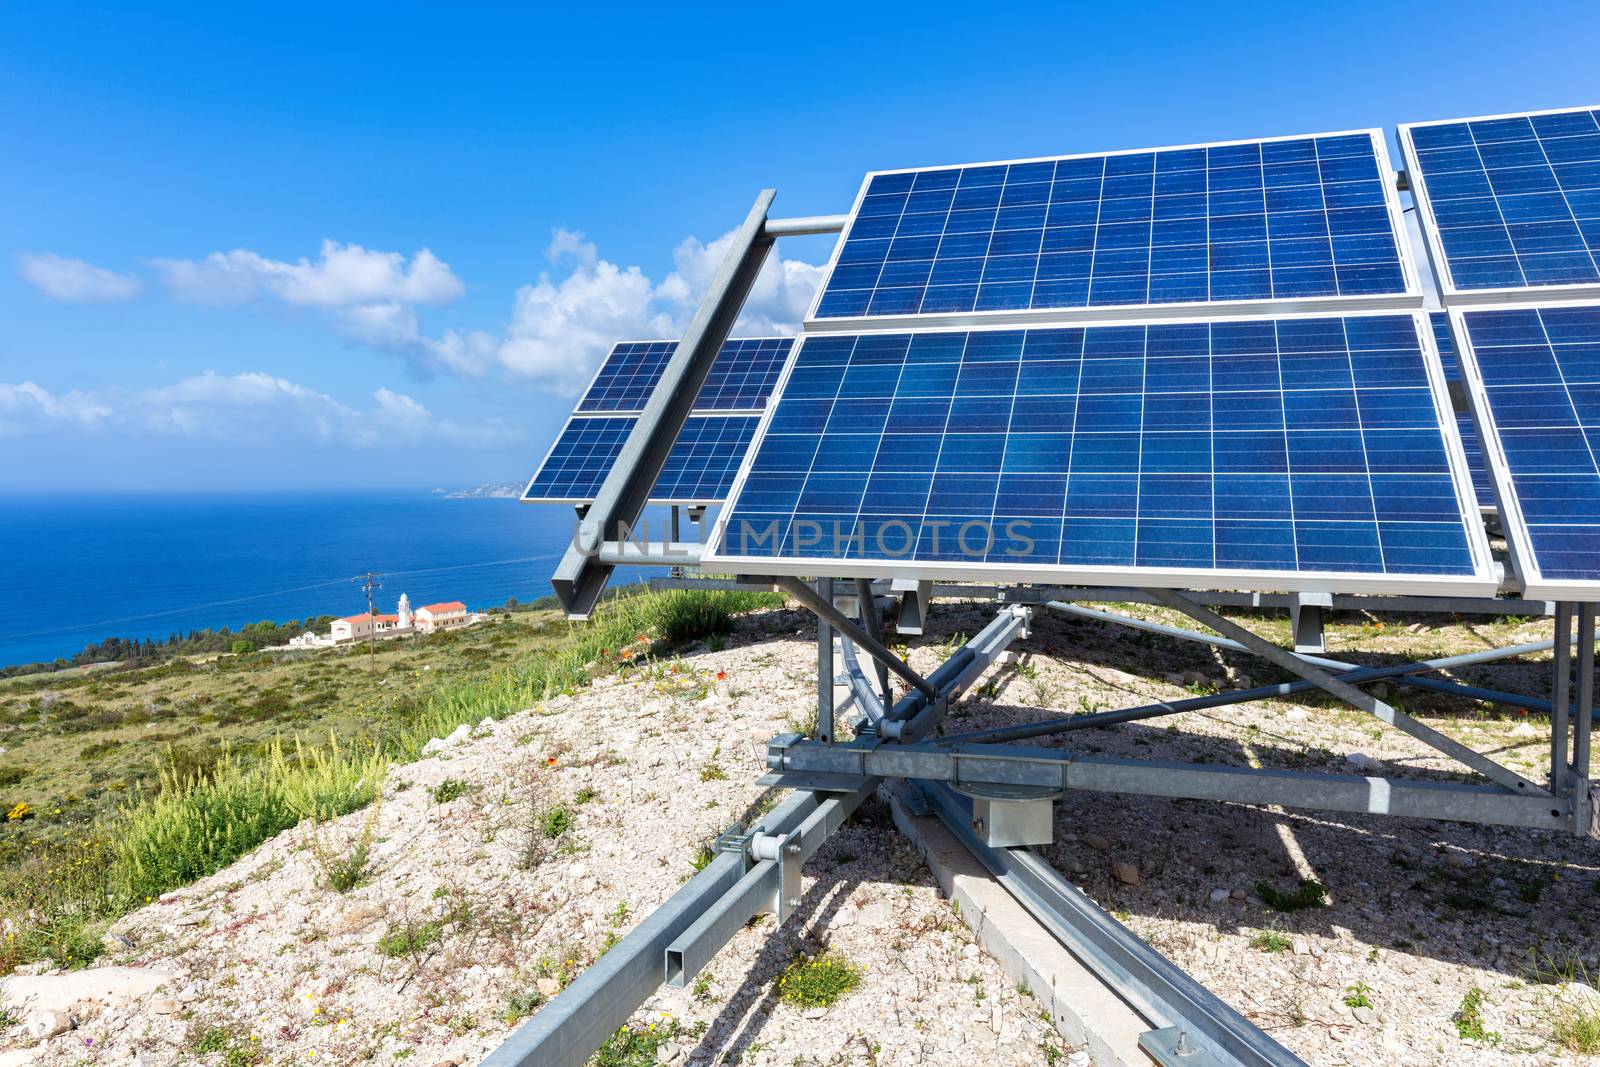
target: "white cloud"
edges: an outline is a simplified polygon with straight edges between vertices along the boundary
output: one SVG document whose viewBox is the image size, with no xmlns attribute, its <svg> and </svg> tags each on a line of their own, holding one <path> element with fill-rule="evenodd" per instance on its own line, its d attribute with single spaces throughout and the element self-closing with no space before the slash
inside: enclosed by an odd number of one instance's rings
<svg viewBox="0 0 1600 1067">
<path fill-rule="evenodd" d="M 141 390 L 109 389 L 92 393 L 77 391 L 56 395 L 29 381 L 16 385 L 0 384 L 0 434 L 18 435 L 66 428 L 115 430 L 119 434 L 135 433 L 226 442 L 271 442 L 285 446 L 338 444 L 360 448 L 434 440 L 457 445 L 481 446 L 520 440 L 523 432 L 498 420 L 465 423 L 438 417 L 413 398 L 382 387 L 373 394 L 374 406 L 363 412 L 323 393 L 262 372 L 222 375 L 209 371 L 167 385 Z"/>
<path fill-rule="evenodd" d="M 336 308 L 379 302 L 400 302 L 410 304 L 445 304 L 463 295 L 464 287 L 449 266 L 424 247 L 413 255 L 408 263 L 404 254 L 366 249 L 360 245 L 324 240 L 316 263 L 302 257 L 296 262 L 273 260 L 246 249 L 212 253 L 201 260 L 152 259 L 176 297 L 203 303 L 239 302 L 264 293 L 291 305 Z"/>
<path fill-rule="evenodd" d="M 25 280 L 53 299 L 66 302 L 107 302 L 128 299 L 138 291 L 139 285 L 136 279 L 93 265 L 83 260 L 47 253 L 24 253 L 20 258 L 20 273 Z"/>
<path fill-rule="evenodd" d="M 557 228 L 545 253 L 554 267 L 571 267 L 558 281 L 549 270 L 517 292 L 512 315 L 497 353 L 500 363 L 514 375 L 538 380 L 557 393 L 572 394 L 580 389 L 614 343 L 621 340 L 677 338 L 684 329 L 733 239 L 731 232 L 707 245 L 692 236 L 681 243 L 673 252 L 675 269 L 657 285 L 636 266 L 622 267 L 601 258 L 595 245 L 578 232 Z M 733 330 L 737 336 L 786 335 L 796 332 L 823 272 L 823 267 L 770 255 Z"/>
<path fill-rule="evenodd" d="M 341 310 L 338 316 L 339 329 L 346 337 L 375 349 L 403 355 L 419 375 L 426 376 L 436 369 L 444 369 L 463 377 L 479 377 L 492 366 L 495 352 L 495 338 L 481 331 L 470 331 L 463 334 L 450 329 L 438 338 L 430 338 L 422 332 L 420 319 L 414 307 L 399 301 L 355 306 Z"/>
</svg>

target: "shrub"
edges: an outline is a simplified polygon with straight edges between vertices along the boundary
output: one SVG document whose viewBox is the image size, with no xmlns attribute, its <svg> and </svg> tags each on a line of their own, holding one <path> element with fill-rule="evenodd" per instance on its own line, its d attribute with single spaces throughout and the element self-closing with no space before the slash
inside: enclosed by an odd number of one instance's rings
<svg viewBox="0 0 1600 1067">
<path fill-rule="evenodd" d="M 803 957 L 792 963 L 778 980 L 778 992 L 781 999 L 790 1004 L 802 1008 L 829 1007 L 859 984 L 863 973 L 862 969 L 836 953 L 829 952 L 815 957 Z"/>
<path fill-rule="evenodd" d="M 430 791 L 432 797 L 436 803 L 447 803 L 460 797 L 465 789 L 465 782 L 459 779 L 451 778 L 441 782 Z"/>
<path fill-rule="evenodd" d="M 1474 986 L 1467 991 L 1452 1019 L 1459 1037 L 1464 1040 L 1481 1041 L 1497 1043 L 1501 1037 L 1498 1033 L 1487 1030 L 1480 1009 L 1488 997 L 1481 988 Z"/>
<path fill-rule="evenodd" d="M 118 857 L 128 892 L 135 898 L 151 898 L 223 868 L 269 838 L 307 818 L 327 818 L 358 809 L 374 799 L 385 767 L 380 756 L 349 753 L 333 738 L 326 749 L 307 749 L 297 740 L 291 757 L 274 741 L 263 760 L 247 768 L 226 749 L 208 777 L 195 776 L 179 781 L 164 769 L 162 792 L 125 810 L 116 827 Z"/>
<path fill-rule="evenodd" d="M 442 933 L 442 925 L 437 920 L 421 924 L 409 923 L 382 936 L 377 943 L 378 950 L 386 957 L 395 958 L 418 955 L 438 941 Z"/>
<path fill-rule="evenodd" d="M 1256 884 L 1257 896 L 1275 910 L 1281 912 L 1287 912 L 1326 907 L 1328 903 L 1327 889 L 1319 882 L 1314 880 L 1302 880 L 1298 888 L 1290 892 L 1283 892 L 1278 890 L 1264 879 Z"/>
<path fill-rule="evenodd" d="M 553 840 L 561 836 L 570 829 L 574 821 L 574 817 L 570 808 L 564 804 L 557 804 L 545 811 L 541 818 L 541 826 L 544 836 L 548 839 Z"/>
</svg>

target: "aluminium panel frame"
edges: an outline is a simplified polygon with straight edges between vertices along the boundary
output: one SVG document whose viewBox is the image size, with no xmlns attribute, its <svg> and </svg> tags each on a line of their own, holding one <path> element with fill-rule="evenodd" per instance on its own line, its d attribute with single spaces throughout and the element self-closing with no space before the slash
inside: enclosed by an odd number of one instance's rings
<svg viewBox="0 0 1600 1067">
<path fill-rule="evenodd" d="M 1417 209 L 1419 226 L 1445 309 L 1458 305 L 1502 304 L 1517 302 L 1545 303 L 1554 301 L 1600 298 L 1600 283 L 1568 283 L 1552 285 L 1501 287 L 1463 290 L 1456 287 L 1443 246 L 1426 183 L 1411 134 L 1415 128 L 1599 110 L 1600 105 L 1557 108 L 1398 124 L 1397 130 L 1409 188 Z"/>
<path fill-rule="evenodd" d="M 1600 601 L 1600 579 L 1546 579 L 1539 569 L 1529 530 L 1503 448 L 1465 320 L 1467 314 L 1479 312 L 1518 311 L 1539 311 L 1546 307 L 1600 306 L 1600 301 L 1551 301 L 1536 305 L 1523 302 L 1458 306 L 1449 309 L 1471 412 L 1498 505 L 1498 513 L 1506 534 L 1517 582 L 1526 598 L 1579 603 Z"/>
<path fill-rule="evenodd" d="M 1494 598 L 1503 580 L 1492 556 L 1466 462 L 1440 360 L 1426 311 L 1367 310 L 1358 314 L 1332 315 L 1307 313 L 1279 318 L 1373 317 L 1403 313 L 1413 320 L 1456 495 L 1457 505 L 1474 566 L 1472 575 L 1385 575 L 1366 572 L 1252 570 L 1217 568 L 1148 568 L 1132 566 L 1076 566 L 1059 564 L 926 561 L 910 559 L 755 557 L 720 552 L 735 506 L 809 335 L 803 335 L 791 351 L 772 398 L 708 537 L 700 562 L 704 570 L 753 575 L 905 579 L 1189 589 L 1221 589 L 1255 592 L 1326 592 Z M 1171 322 L 1205 323 L 1259 321 L 1260 315 L 1192 316 Z M 1167 325 L 1134 318 L 1114 323 L 1055 322 L 1054 327 Z M 969 332 L 967 328 L 946 326 L 908 331 L 914 333 Z M 855 332 L 864 335 L 899 334 L 908 330 L 879 328 Z M 1013 330 L 1019 327 L 988 325 L 987 330 Z"/>
<path fill-rule="evenodd" d="M 803 321 L 804 333 L 871 332 L 884 328 L 917 329 L 943 326 L 978 327 L 989 325 L 1079 324 L 1146 319 L 1185 318 L 1208 312 L 1223 316 L 1270 317 L 1299 313 L 1334 314 L 1374 309 L 1405 310 L 1422 307 L 1424 300 L 1398 194 L 1385 131 L 1376 127 L 1334 132 L 1236 139 L 1180 145 L 869 171 L 863 179 L 810 306 Z M 1385 197 L 1385 205 L 1406 289 L 1400 293 L 1151 304 L 1127 304 L 1075 307 L 817 318 L 817 312 L 872 179 L 882 175 L 1103 157 L 1364 135 L 1372 141 Z"/>
</svg>

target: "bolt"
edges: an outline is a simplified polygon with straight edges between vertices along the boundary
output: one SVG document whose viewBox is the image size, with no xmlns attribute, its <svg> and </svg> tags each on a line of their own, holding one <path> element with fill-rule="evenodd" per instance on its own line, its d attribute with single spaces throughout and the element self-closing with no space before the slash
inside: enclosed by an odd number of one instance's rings
<svg viewBox="0 0 1600 1067">
<path fill-rule="evenodd" d="M 789 844 L 785 850 L 788 855 L 794 856 L 798 856 L 802 850 L 798 844 Z"/>
<path fill-rule="evenodd" d="M 1180 1029 L 1178 1040 L 1175 1050 L 1176 1054 L 1180 1056 L 1188 1056 L 1193 1054 L 1194 1048 L 1189 1043 L 1186 1029 Z"/>
</svg>

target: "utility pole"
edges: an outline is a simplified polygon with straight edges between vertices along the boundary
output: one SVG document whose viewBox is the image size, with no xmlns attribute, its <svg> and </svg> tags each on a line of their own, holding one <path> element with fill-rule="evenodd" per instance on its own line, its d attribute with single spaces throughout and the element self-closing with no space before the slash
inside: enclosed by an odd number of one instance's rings
<svg viewBox="0 0 1600 1067">
<path fill-rule="evenodd" d="M 357 577 L 364 582 L 363 586 L 367 599 L 369 624 L 369 672 L 375 672 L 376 615 L 374 609 L 374 590 L 381 588 L 381 573 L 369 571 L 365 574 Z"/>
</svg>

